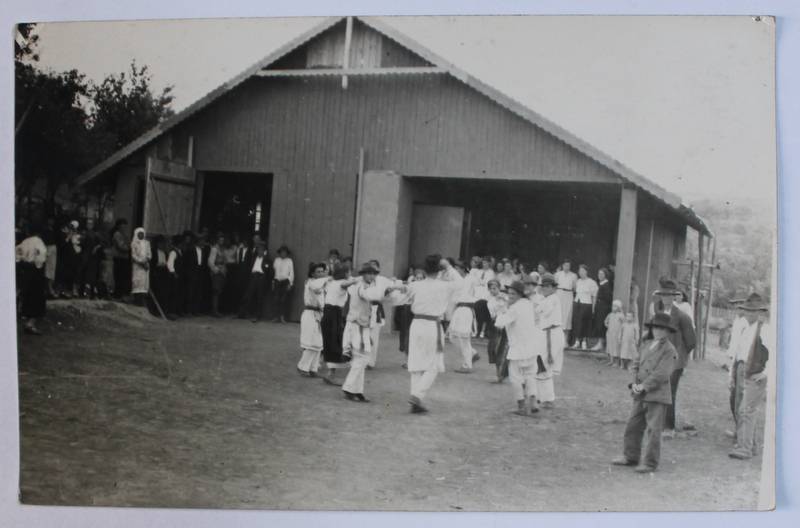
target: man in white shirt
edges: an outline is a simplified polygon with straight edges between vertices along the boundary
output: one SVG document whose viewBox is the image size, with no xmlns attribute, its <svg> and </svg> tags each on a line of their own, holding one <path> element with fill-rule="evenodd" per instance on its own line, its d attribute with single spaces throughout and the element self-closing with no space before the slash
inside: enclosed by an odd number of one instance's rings
<svg viewBox="0 0 800 528">
<path fill-rule="evenodd" d="M 734 415 L 737 427 L 736 436 L 736 445 L 729 453 L 729 457 L 744 460 L 757 455 L 763 429 L 763 420 L 765 396 L 767 380 L 766 367 L 771 354 L 775 354 L 775 344 L 771 330 L 763 320 L 763 315 L 767 310 L 767 306 L 758 294 L 752 293 L 741 307 L 744 312 L 745 322 L 740 333 L 737 337 L 730 380 L 731 398 L 735 404 Z M 737 397 L 739 390 L 741 395 Z"/>
<path fill-rule="evenodd" d="M 278 247 L 278 255 L 273 264 L 273 270 L 275 275 L 273 281 L 273 290 L 276 295 L 276 299 L 278 315 L 273 321 L 284 323 L 287 312 L 290 294 L 294 280 L 293 262 L 290 256 L 289 248 L 285 245 Z"/>
</svg>

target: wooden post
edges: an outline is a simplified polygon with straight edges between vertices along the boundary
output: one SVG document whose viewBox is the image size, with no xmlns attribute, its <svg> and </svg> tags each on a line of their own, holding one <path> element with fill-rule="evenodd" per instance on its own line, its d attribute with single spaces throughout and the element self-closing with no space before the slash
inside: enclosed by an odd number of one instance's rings
<svg viewBox="0 0 800 528">
<path fill-rule="evenodd" d="M 356 205 L 355 218 L 355 224 L 353 242 L 353 263 L 354 269 L 358 269 L 357 267 L 360 261 L 358 259 L 359 239 L 360 229 L 361 207 L 361 202 L 363 191 L 364 163 L 364 150 L 361 146 L 359 153 L 359 168 L 357 178 L 358 181 L 357 186 Z"/>
<path fill-rule="evenodd" d="M 714 271 L 715 267 L 711 267 L 709 275 L 710 276 L 709 281 L 710 281 L 707 305 L 706 317 L 702 339 L 703 339 L 703 357 L 705 357 L 705 350 L 709 328 L 709 324 L 712 307 L 713 291 L 714 286 L 713 283 Z M 714 238 L 711 254 L 711 264 L 715 264 L 716 244 L 716 238 Z"/>
<path fill-rule="evenodd" d="M 614 299 L 621 301 L 626 312 L 629 308 L 631 280 L 633 269 L 633 263 L 635 246 L 636 230 L 637 189 L 622 188 L 617 236 L 614 283 Z"/>
<path fill-rule="evenodd" d="M 353 17 L 349 16 L 346 21 L 346 27 L 343 63 L 343 70 L 346 71 L 349 69 L 350 57 L 350 52 L 352 39 Z M 348 77 L 346 74 L 342 76 L 342 89 L 348 89 Z"/>
<path fill-rule="evenodd" d="M 647 264 L 645 281 L 644 286 L 644 291 L 642 317 L 639 325 L 640 333 L 643 328 L 643 325 L 646 321 L 650 299 L 649 294 L 649 283 L 651 264 L 653 244 L 654 230 L 655 216 L 651 220 L 651 225 L 649 241 Z"/>
<path fill-rule="evenodd" d="M 700 232 L 698 242 L 698 261 L 697 280 L 696 297 L 694 300 L 695 325 L 698 329 L 702 321 L 702 284 L 704 256 L 704 250 L 705 236 Z M 693 353 L 693 358 L 696 359 L 701 358 L 703 354 L 702 343 L 699 339 L 698 342 Z"/>
</svg>

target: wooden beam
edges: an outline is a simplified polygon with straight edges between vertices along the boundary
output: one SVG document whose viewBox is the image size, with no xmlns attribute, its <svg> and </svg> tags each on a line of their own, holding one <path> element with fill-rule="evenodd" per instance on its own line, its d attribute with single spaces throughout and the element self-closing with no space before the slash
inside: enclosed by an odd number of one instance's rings
<svg viewBox="0 0 800 528">
<path fill-rule="evenodd" d="M 273 77 L 298 77 L 342 75 L 354 76 L 357 75 L 389 75 L 422 74 L 443 74 L 448 72 L 444 69 L 439 67 L 382 67 L 380 68 L 323 68 L 301 69 L 277 70 L 262 70 L 254 74 L 254 76 L 270 78 Z"/>
<path fill-rule="evenodd" d="M 651 218 L 651 226 L 649 240 L 648 254 L 645 281 L 644 285 L 643 308 L 643 314 L 642 321 L 640 321 L 640 331 L 643 327 L 642 324 L 644 323 L 647 315 L 650 299 L 648 295 L 649 293 L 649 284 L 651 265 L 653 245 L 655 217 Z"/>
<path fill-rule="evenodd" d="M 361 203 L 363 191 L 364 165 L 364 150 L 362 146 L 359 151 L 359 163 L 356 201 L 355 222 L 353 241 L 353 264 L 355 270 L 359 264 L 358 257 L 360 228 L 361 208 Z"/>
<path fill-rule="evenodd" d="M 352 40 L 353 18 L 352 16 L 348 16 L 346 20 L 345 45 L 344 44 L 343 70 L 345 71 L 349 70 L 350 60 L 349 61 Z M 342 76 L 342 88 L 347 90 L 348 84 L 348 76 L 346 74 Z"/>
<path fill-rule="evenodd" d="M 615 261 L 616 265 L 614 279 L 614 299 L 621 301 L 626 312 L 629 308 L 630 302 L 630 290 L 635 248 L 637 203 L 637 189 L 622 188 L 617 236 L 617 248 Z"/>
</svg>

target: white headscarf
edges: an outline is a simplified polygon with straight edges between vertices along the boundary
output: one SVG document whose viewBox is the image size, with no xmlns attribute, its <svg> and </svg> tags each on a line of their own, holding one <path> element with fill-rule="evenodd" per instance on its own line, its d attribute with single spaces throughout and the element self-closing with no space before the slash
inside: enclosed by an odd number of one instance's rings
<svg viewBox="0 0 800 528">
<path fill-rule="evenodd" d="M 151 257 L 150 245 L 146 238 L 145 230 L 141 227 L 135 229 L 131 243 L 131 254 L 134 261 L 141 262 Z M 140 240 L 137 234 L 141 232 L 145 236 Z"/>
</svg>

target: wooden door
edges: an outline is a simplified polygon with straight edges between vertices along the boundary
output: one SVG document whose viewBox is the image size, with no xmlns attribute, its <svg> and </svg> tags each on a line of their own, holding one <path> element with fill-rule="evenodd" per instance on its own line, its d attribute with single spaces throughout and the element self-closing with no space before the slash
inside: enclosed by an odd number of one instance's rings
<svg viewBox="0 0 800 528">
<path fill-rule="evenodd" d="M 413 204 L 409 253 L 410 262 L 416 265 L 421 265 L 424 261 L 425 257 L 432 254 L 440 254 L 444 257 L 461 258 L 462 236 L 465 219 L 465 208 L 457 207 Z"/>
<path fill-rule="evenodd" d="M 172 235 L 180 233 L 193 227 L 196 191 L 196 170 L 187 165 L 175 162 L 148 157 L 146 178 L 144 216 L 143 226 L 148 236 L 157 234 Z"/>
</svg>

